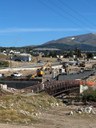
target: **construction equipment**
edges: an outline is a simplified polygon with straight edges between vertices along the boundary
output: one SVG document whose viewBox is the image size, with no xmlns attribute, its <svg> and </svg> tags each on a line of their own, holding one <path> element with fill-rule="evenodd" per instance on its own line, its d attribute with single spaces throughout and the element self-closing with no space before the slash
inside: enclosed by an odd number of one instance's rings
<svg viewBox="0 0 96 128">
<path fill-rule="evenodd" d="M 45 71 L 49 71 L 50 72 L 52 68 L 50 67 L 52 67 L 50 62 L 47 62 L 46 64 L 41 67 L 42 68 L 37 69 L 36 73 L 32 75 L 32 78 L 37 77 L 42 77 L 45 73 Z"/>
<path fill-rule="evenodd" d="M 44 75 L 44 71 L 41 69 L 37 69 L 37 75 L 38 77 L 42 77 Z"/>
</svg>

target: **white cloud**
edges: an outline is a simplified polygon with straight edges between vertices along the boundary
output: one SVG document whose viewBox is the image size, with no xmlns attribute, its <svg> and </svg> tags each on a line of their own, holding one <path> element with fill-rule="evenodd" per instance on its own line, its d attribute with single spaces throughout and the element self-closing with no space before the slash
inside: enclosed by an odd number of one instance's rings
<svg viewBox="0 0 96 128">
<path fill-rule="evenodd" d="M 77 31 L 83 31 L 79 28 L 10 28 L 6 29 L 0 29 L 0 33 L 3 33 L 1 34 L 6 33 L 18 33 L 31 32 L 64 32 Z"/>
<path fill-rule="evenodd" d="M 26 33 L 39 32 L 85 32 L 83 31 L 92 32 L 96 32 L 96 29 L 94 28 L 95 29 L 91 28 L 7 28 L 5 29 L 0 29 L 0 34 L 4 34 L 13 33 Z"/>
</svg>

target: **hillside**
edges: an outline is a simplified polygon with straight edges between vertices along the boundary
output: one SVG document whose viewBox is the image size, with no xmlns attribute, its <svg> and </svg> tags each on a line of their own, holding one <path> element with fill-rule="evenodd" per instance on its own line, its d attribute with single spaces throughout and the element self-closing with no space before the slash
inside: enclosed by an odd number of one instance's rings
<svg viewBox="0 0 96 128">
<path fill-rule="evenodd" d="M 56 40 L 50 41 L 39 46 L 37 47 L 44 48 L 46 47 L 47 48 L 58 48 L 64 50 L 72 49 L 72 50 L 76 48 L 78 48 L 85 51 L 85 50 L 90 51 L 96 51 L 96 34 L 90 33 L 89 34 L 85 34 L 76 36 L 72 36 L 63 38 Z"/>
<path fill-rule="evenodd" d="M 63 104 L 58 100 L 53 97 L 50 96 L 45 93 L 34 94 L 30 93 L 22 94 L 11 94 L 11 92 L 8 96 L 8 93 L 3 91 L 2 93 L 0 89 L 0 96 L 1 94 L 0 101 L 0 123 L 10 123 L 15 124 L 13 123 L 18 124 L 29 124 L 36 123 L 38 121 L 39 123 L 39 118 L 38 118 L 42 112 L 48 109 L 52 109 L 50 108 L 55 107 L 61 105 Z"/>
<path fill-rule="evenodd" d="M 38 51 L 38 48 L 42 48 L 40 49 L 45 48 L 45 49 L 47 48 L 51 48 L 55 50 L 57 49 L 64 50 L 73 50 L 77 48 L 82 50 L 83 51 L 96 51 L 96 34 L 90 33 L 86 34 L 84 34 L 75 36 L 71 36 L 62 38 L 55 40 L 50 41 L 42 44 L 43 45 L 37 45 L 39 46 L 34 45 L 19 47 L 0 47 L 0 50 L 1 52 L 5 50 L 6 48 L 7 50 L 8 51 L 13 50 L 17 50 L 18 52 L 18 50 L 22 52 L 26 52 L 25 51 L 28 53 L 34 49 L 37 49 Z"/>
</svg>

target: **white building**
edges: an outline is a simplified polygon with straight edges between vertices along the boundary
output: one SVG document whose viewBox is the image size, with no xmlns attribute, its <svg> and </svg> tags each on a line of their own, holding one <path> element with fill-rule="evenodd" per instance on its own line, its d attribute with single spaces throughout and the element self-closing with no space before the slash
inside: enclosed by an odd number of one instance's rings
<svg viewBox="0 0 96 128">
<path fill-rule="evenodd" d="M 32 58 L 30 54 L 23 53 L 21 54 L 15 54 L 12 58 L 12 60 L 17 61 L 24 61 L 28 62 L 32 60 Z"/>
</svg>

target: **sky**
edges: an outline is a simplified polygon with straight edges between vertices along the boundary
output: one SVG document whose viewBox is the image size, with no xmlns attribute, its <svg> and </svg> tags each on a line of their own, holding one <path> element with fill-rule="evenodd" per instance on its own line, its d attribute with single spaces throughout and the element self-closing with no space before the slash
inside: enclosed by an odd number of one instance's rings
<svg viewBox="0 0 96 128">
<path fill-rule="evenodd" d="M 89 33 L 96 33 L 96 0 L 0 0 L 0 46 L 13 47 L 27 46 L 34 45 L 39 45 L 49 41 L 54 40 L 68 36 L 72 36 L 77 35 Z"/>
</svg>

